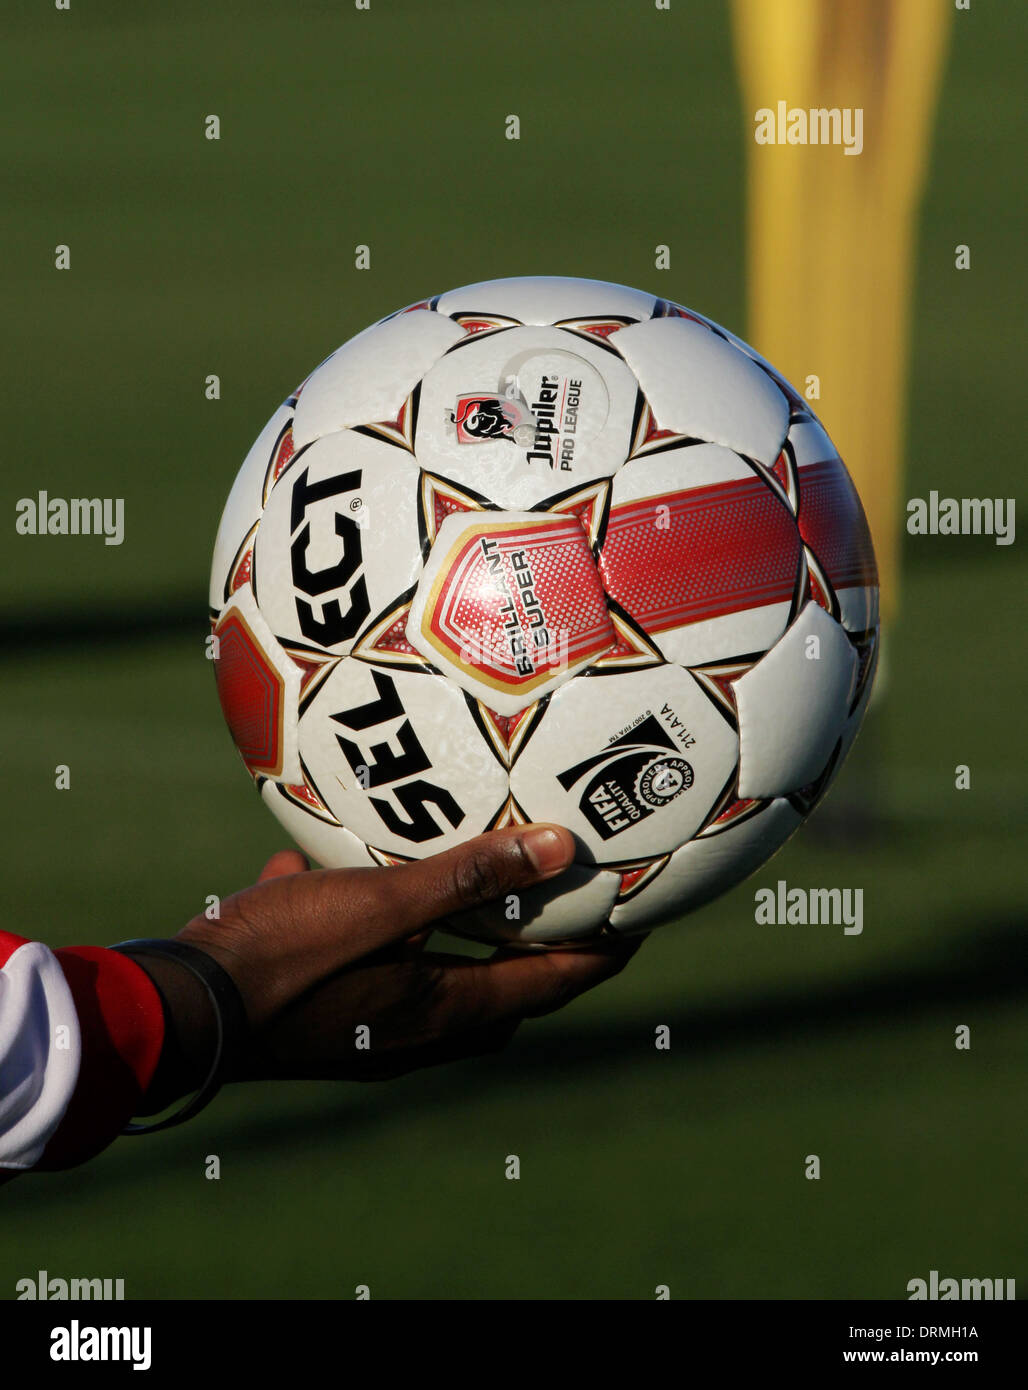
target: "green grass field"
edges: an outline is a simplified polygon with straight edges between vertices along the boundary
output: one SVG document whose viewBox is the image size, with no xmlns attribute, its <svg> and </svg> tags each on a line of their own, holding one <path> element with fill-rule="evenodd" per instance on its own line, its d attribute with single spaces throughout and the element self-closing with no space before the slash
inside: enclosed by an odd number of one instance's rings
<svg viewBox="0 0 1028 1390">
<path fill-rule="evenodd" d="M 332 347 L 390 309 L 452 285 L 506 273 L 580 274 L 654 288 L 742 329 L 742 117 L 735 89 L 726 12 L 718 6 L 527 4 L 495 22 L 470 3 L 341 5 L 129 8 L 109 2 L 59 12 L 23 4 L 10 25 L 0 97 L 6 128 L 1 276 L 11 352 L 2 572 L 6 928 L 58 944 L 173 933 L 214 893 L 242 887 L 285 838 L 253 794 L 223 725 L 204 651 L 207 563 L 221 504 L 244 452 L 273 407 Z M 618 981 L 522 1031 L 505 1054 L 377 1086 L 269 1085 L 231 1089 L 191 1125 L 145 1140 L 121 1140 L 86 1168 L 10 1184 L 0 1200 L 0 1299 L 34 1271 L 125 1278 L 128 1297 L 351 1298 L 358 1283 L 380 1298 L 652 1298 L 659 1283 L 678 1298 L 897 1298 L 931 1267 L 955 1276 L 1028 1277 L 1016 1214 L 1023 1201 L 1024 1000 L 1023 549 L 978 538 L 907 538 L 902 613 L 889 638 L 883 695 L 826 805 L 768 868 L 696 917 L 654 935 Z M 1018 151 L 1023 15 L 978 5 L 956 21 L 920 238 L 906 494 L 1017 495 L 1019 222 L 1010 201 Z M 125 497 L 127 541 L 117 548 L 90 538 L 14 538 L 14 502 L 36 492 Z M 776 882 L 864 887 L 864 931 L 754 925 L 753 891 Z M 522 113 L 521 144 L 501 139 L 506 113 Z M 956 243 L 972 245 L 972 272 L 953 271 Z M 653 271 L 656 243 L 672 245 L 672 271 Z M 354 244 L 372 246 L 371 272 L 353 269 Z M 221 116 L 221 142 L 203 140 L 204 115 Z M 71 272 L 52 268 L 57 243 L 71 245 Z M 71 765 L 71 791 L 54 791 L 56 764 Z M 506 1154 L 521 1156 L 521 1182 L 504 1180 Z M 671 1025 L 671 1052 L 654 1050 L 656 1025 Z M 207 374 L 221 375 L 222 400 L 203 399 Z M 955 764 L 971 766 L 971 790 L 954 790 Z M 954 1049 L 956 1025 L 971 1025 L 971 1051 Z M 221 1156 L 221 1181 L 204 1180 L 207 1154 Z M 810 1153 L 821 1156 L 821 1181 L 803 1178 Z"/>
</svg>

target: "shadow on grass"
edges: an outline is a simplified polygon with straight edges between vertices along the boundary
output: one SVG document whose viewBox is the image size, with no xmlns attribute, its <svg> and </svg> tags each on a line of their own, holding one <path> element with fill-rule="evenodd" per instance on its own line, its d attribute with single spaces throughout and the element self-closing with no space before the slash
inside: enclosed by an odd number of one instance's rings
<svg viewBox="0 0 1028 1390">
<path fill-rule="evenodd" d="M 975 1022 L 972 1010 L 1021 998 L 1028 992 L 1021 924 L 996 921 L 978 926 L 929 963 L 912 960 L 886 974 L 857 976 L 817 991 L 786 991 L 719 1003 L 675 1015 L 662 1006 L 653 1018 L 615 1018 L 583 1028 L 524 1028 L 505 1054 L 416 1074 L 399 1084 L 375 1085 L 371 1103 L 363 1085 L 358 1098 L 348 1083 L 338 1102 L 326 1103 L 326 1083 L 320 1083 L 312 1110 L 286 1114 L 266 1106 L 260 1115 L 247 1112 L 218 1120 L 217 1105 L 197 1125 L 161 1137 L 161 1141 L 133 1140 L 122 1144 L 96 1168 L 22 1179 L 10 1185 L 4 1196 L 32 1206 L 76 1201 L 80 1195 L 94 1196 L 107 1188 L 168 1178 L 186 1162 L 195 1169 L 198 1138 L 207 1151 L 245 1150 L 254 1158 L 339 1143 L 348 1131 L 401 1124 L 408 1115 L 465 1106 L 483 1086 L 497 1092 L 515 1084 L 519 1089 L 573 1075 L 588 1080 L 591 1074 L 621 1072 L 652 1055 L 654 1022 L 671 1026 L 676 1058 L 690 1064 L 706 1056 L 786 1045 L 847 1031 L 859 1048 L 858 1031 L 905 1024 L 945 1010 L 955 1022 Z M 243 1094 L 235 1090 L 231 1103 L 239 1104 Z"/>
<path fill-rule="evenodd" d="M 165 600 L 137 603 L 127 598 L 123 603 L 112 603 L 100 606 L 77 607 L 73 601 L 60 608 L 49 608 L 35 612 L 0 614 L 0 658 L 23 662 L 26 654 L 55 656 L 83 646 L 104 651 L 124 645 L 161 642 L 169 638 L 192 634 L 202 641 L 208 631 L 206 594 L 201 590 L 195 594 L 170 596 Z"/>
</svg>

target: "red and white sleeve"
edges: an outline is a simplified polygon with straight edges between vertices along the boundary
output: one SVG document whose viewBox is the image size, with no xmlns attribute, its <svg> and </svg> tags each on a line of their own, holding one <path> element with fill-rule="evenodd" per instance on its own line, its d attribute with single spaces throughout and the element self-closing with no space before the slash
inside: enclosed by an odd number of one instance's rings
<svg viewBox="0 0 1028 1390">
<path fill-rule="evenodd" d="M 137 1109 L 156 1068 L 165 1036 L 161 999 L 147 974 L 129 958 L 97 946 L 70 947 L 54 951 L 42 944 L 0 931 L 0 1183 L 20 1170 L 68 1168 L 84 1161 L 108 1146 Z"/>
</svg>

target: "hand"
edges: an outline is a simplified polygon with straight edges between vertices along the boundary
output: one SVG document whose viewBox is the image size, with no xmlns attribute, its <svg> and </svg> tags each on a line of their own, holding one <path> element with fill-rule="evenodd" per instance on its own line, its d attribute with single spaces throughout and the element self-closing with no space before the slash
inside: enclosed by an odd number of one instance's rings
<svg viewBox="0 0 1028 1390">
<path fill-rule="evenodd" d="M 640 942 L 611 940 L 572 951 L 526 953 L 501 948 L 488 961 L 425 951 L 430 923 L 559 874 L 571 863 L 575 843 L 568 831 L 550 825 L 497 830 L 437 856 L 395 867 L 312 872 L 297 851 L 281 851 L 267 862 L 257 884 L 223 901 L 217 922 L 198 915 L 177 938 L 207 952 L 231 975 L 241 993 L 253 1031 L 250 1054 L 238 1078 L 314 1078 L 383 1079 L 421 1067 L 499 1049 L 523 1019 L 552 1011 L 621 970 Z M 150 1113 L 201 1082 L 213 1049 L 212 1022 L 201 987 L 173 962 L 162 960 L 149 969 L 170 1001 L 175 1024 L 174 1065 L 164 1066 L 148 1098 Z M 369 1048 L 357 1049 L 356 1030 L 362 1024 L 370 1030 Z"/>
</svg>

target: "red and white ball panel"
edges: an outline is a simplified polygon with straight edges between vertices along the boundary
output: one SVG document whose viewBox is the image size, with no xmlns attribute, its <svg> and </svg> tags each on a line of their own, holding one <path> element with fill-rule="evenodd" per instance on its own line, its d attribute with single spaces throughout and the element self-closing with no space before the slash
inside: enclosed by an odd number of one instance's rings
<svg viewBox="0 0 1028 1390">
<path fill-rule="evenodd" d="M 857 655 L 840 625 L 815 603 L 809 601 L 785 635 L 759 662 L 733 683 L 739 717 L 740 736 L 739 795 L 747 799 L 785 796 L 813 782 L 825 768 L 846 723 L 857 669 Z"/>
<path fill-rule="evenodd" d="M 293 415 L 292 407 L 283 405 L 272 416 L 249 451 L 234 481 L 222 513 L 214 549 L 210 581 L 210 607 L 219 610 L 225 601 L 226 589 L 239 556 L 240 547 L 260 518 L 264 502 L 264 486 L 276 445 Z"/>
<path fill-rule="evenodd" d="M 514 511 L 528 509 L 550 496 L 614 473 L 628 455 L 637 389 L 636 381 L 620 359 L 597 344 L 557 328 L 517 327 L 471 337 L 436 363 L 422 381 L 414 446 L 421 466 Z"/>
<path fill-rule="evenodd" d="M 446 317 L 430 310 L 412 310 L 370 327 L 343 345 L 306 380 L 297 403 L 293 434 L 298 448 L 336 430 L 394 420 L 416 385 L 448 348 L 464 337 L 464 329 Z"/>
<path fill-rule="evenodd" d="M 221 613 L 213 631 L 218 643 L 218 657 L 214 664 L 219 700 L 232 736 L 251 775 L 296 782 L 301 778 L 297 740 L 301 672 L 278 642 L 258 608 L 249 585 L 239 587 Z"/>
<path fill-rule="evenodd" d="M 667 665 L 625 674 L 580 677 L 561 687 L 551 698 L 544 716 L 518 757 L 511 772 L 511 789 L 529 819 L 563 824 L 576 836 L 582 861 L 609 864 L 656 856 L 678 847 L 702 825 L 733 774 L 739 753 L 736 733 L 687 670 Z"/>
<path fill-rule="evenodd" d="M 785 632 L 802 569 L 802 545 L 794 517 L 768 484 L 737 454 L 718 445 L 700 444 L 632 460 L 614 477 L 608 522 L 598 564 L 606 591 L 645 631 L 666 659 L 685 665 L 695 665 L 766 650 Z"/>
<path fill-rule="evenodd" d="M 700 907 L 745 879 L 771 857 L 801 824 L 803 818 L 786 799 L 775 799 L 749 818 L 715 834 L 707 834 L 684 845 L 673 853 L 666 867 L 640 892 L 614 908 L 610 917 L 611 929 L 626 934 L 650 929 Z"/>
<path fill-rule="evenodd" d="M 749 357 L 702 325 L 677 317 L 630 325 L 610 339 L 637 378 L 660 428 L 723 445 L 770 466 L 777 457 L 788 430 L 789 405 L 781 391 Z"/>
<path fill-rule="evenodd" d="M 512 909 L 519 915 L 509 918 L 507 902 L 462 913 L 454 922 L 459 926 L 465 925 L 475 939 L 496 942 L 554 944 L 594 938 L 611 913 L 620 884 L 620 875 L 612 871 L 574 864 L 559 878 L 517 891 Z"/>
<path fill-rule="evenodd" d="M 799 495 L 798 522 L 801 535 L 823 569 L 838 600 L 842 625 L 852 632 L 866 632 L 878 624 L 878 578 L 870 532 L 858 494 L 832 442 L 818 421 L 811 418 L 793 422 L 787 438 L 795 460 Z"/>
<path fill-rule="evenodd" d="M 324 681 L 300 718 L 298 746 L 313 782 L 332 814 L 362 841 L 388 853 L 420 858 L 450 847 L 486 830 L 509 795 L 508 777 L 476 727 L 464 695 L 452 682 L 436 675 L 382 669 L 355 658 L 343 658 Z"/>
<path fill-rule="evenodd" d="M 337 655 L 348 654 L 363 627 L 409 588 L 422 567 L 417 507 L 419 471 L 409 455 L 381 441 L 349 430 L 326 435 L 301 452 L 274 487 L 259 524 L 254 553 L 255 586 L 262 611 L 281 640 L 320 648 Z"/>
<path fill-rule="evenodd" d="M 319 865 L 335 868 L 375 867 L 376 862 L 363 842 L 341 825 L 334 825 L 305 810 L 294 800 L 283 794 L 284 786 L 267 780 L 262 784 L 260 796 L 279 822 L 308 856 Z M 302 783 L 291 789 L 296 794 L 306 792 Z"/>
<path fill-rule="evenodd" d="M 476 312 L 512 318 L 524 324 L 551 324 L 561 320 L 590 317 L 621 317 L 640 320 L 649 318 L 656 303 L 656 297 L 625 286 L 586 279 L 567 277 L 514 277 L 471 284 L 443 294 L 437 304 L 438 313 L 447 315 Z"/>
<path fill-rule="evenodd" d="M 458 685 L 501 715 L 512 716 L 558 687 L 614 647 L 617 639 L 586 532 L 574 514 L 479 511 L 449 515 L 442 523 L 418 585 L 406 627 L 407 641 Z"/>
</svg>

